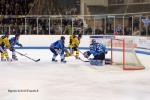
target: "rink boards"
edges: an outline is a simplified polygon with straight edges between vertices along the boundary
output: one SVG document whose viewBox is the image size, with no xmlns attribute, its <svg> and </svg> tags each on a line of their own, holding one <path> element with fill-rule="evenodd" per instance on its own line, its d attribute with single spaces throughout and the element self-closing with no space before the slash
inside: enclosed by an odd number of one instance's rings
<svg viewBox="0 0 150 100">
<path fill-rule="evenodd" d="M 19 42 L 22 43 L 24 47 L 23 49 L 49 49 L 50 44 L 58 40 L 59 38 L 60 40 L 61 35 L 21 35 Z M 130 36 L 115 36 L 115 38 L 124 39 L 129 39 L 134 41 L 134 43 L 136 43 L 138 48 L 136 52 L 138 53 L 147 54 L 145 55 L 150 55 L 150 39 L 147 37 Z M 89 45 L 90 45 L 91 37 L 93 37 L 93 36 L 89 35 L 84 35 L 81 40 L 79 47 L 83 50 L 88 49 Z M 69 43 L 69 35 L 64 35 L 66 39 L 65 40 L 65 46 L 67 47 Z M 94 37 L 97 37 L 101 39 L 102 38 L 114 38 L 114 36 L 94 36 Z M 108 49 L 110 48 L 108 47 L 107 47 Z M 16 49 L 21 49 L 19 48 L 18 48 Z M 118 50 L 117 48 L 116 51 Z M 11 35 L 10 37 L 12 37 Z"/>
</svg>

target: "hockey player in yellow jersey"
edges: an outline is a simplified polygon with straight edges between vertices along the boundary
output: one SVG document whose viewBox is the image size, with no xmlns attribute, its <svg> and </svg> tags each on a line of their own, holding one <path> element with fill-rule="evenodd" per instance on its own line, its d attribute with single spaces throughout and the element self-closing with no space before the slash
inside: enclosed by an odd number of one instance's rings
<svg viewBox="0 0 150 100">
<path fill-rule="evenodd" d="M 76 35 L 71 35 L 70 37 L 69 46 L 69 50 L 70 52 L 66 54 L 67 57 L 72 56 L 74 56 L 74 52 L 76 51 L 76 55 L 75 56 L 78 60 L 79 56 L 79 48 L 80 40 L 82 36 L 80 33 L 77 37 Z"/>
<path fill-rule="evenodd" d="M 6 34 L 5 36 L 1 36 L 0 39 L 0 49 L 1 57 L 1 61 L 5 61 L 5 56 L 7 61 L 11 61 L 8 55 L 8 53 L 5 47 L 7 47 L 11 52 L 12 50 L 11 45 L 10 45 L 8 37 L 10 35 Z"/>
</svg>

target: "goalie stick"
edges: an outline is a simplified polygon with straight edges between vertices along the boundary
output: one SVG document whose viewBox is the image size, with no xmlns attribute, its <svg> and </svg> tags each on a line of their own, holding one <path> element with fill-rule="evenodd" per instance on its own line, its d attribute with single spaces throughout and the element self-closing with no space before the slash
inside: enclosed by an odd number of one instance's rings
<svg viewBox="0 0 150 100">
<path fill-rule="evenodd" d="M 91 62 L 89 60 L 91 59 L 86 58 L 87 60 L 88 61 L 82 60 L 81 58 L 79 59 L 85 62 Z M 80 53 L 84 56 L 83 52 L 82 52 L 79 50 Z"/>
<path fill-rule="evenodd" d="M 81 59 L 79 56 L 78 60 L 85 62 L 91 62 L 87 60 L 88 61 Z"/>
<path fill-rule="evenodd" d="M 105 64 L 109 65 L 110 63 L 111 65 L 111 59 L 109 58 L 105 58 Z M 87 58 L 85 58 L 89 60 L 88 61 L 85 61 L 80 58 L 80 60 L 86 62 L 91 62 L 89 61 L 91 59 Z M 81 53 L 80 49 L 79 52 L 83 55 L 84 55 L 82 51 Z"/>
<path fill-rule="evenodd" d="M 77 59 L 84 62 L 90 62 L 89 59 L 87 57 L 88 60 L 84 60 L 79 57 Z M 83 54 L 79 49 L 79 51 L 83 56 Z M 75 58 L 77 57 L 75 56 L 74 56 Z"/>
<path fill-rule="evenodd" d="M 20 54 L 20 55 L 25 57 L 35 62 L 37 62 L 41 60 L 39 59 L 34 59 L 28 56 L 17 51 L 15 52 L 19 54 Z"/>
</svg>

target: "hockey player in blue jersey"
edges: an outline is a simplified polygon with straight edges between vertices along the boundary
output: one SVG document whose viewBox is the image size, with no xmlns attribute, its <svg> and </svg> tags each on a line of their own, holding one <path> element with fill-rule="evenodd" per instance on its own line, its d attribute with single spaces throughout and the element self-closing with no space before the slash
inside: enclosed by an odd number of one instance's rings
<svg viewBox="0 0 150 100">
<path fill-rule="evenodd" d="M 19 42 L 20 34 L 16 34 L 15 37 L 10 38 L 12 39 L 9 39 L 10 44 L 13 49 L 12 54 L 12 60 L 18 61 L 16 60 L 18 60 L 15 52 L 15 48 L 14 48 L 16 45 L 20 47 L 23 47 L 21 43 Z"/>
<path fill-rule="evenodd" d="M 57 62 L 56 58 L 59 54 L 61 57 L 61 62 L 66 63 L 65 56 L 64 54 L 67 49 L 64 44 L 65 42 L 65 37 L 63 36 L 61 36 L 60 40 L 57 41 L 51 44 L 50 49 L 50 50 L 53 54 L 52 60 L 53 62 Z"/>
<path fill-rule="evenodd" d="M 89 58 L 89 57 L 91 54 L 95 57 L 92 59 L 90 59 L 90 63 L 93 65 L 101 65 L 102 63 L 105 59 L 105 54 L 107 54 L 107 51 L 106 46 L 101 43 L 97 43 L 95 39 L 92 39 L 92 43 L 90 45 L 90 51 L 88 51 L 84 52 L 84 57 Z"/>
</svg>

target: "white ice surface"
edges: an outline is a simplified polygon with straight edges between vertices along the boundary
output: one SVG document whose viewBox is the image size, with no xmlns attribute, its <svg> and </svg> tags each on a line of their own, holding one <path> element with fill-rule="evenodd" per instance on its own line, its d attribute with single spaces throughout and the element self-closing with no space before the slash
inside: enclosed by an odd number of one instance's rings
<svg viewBox="0 0 150 100">
<path fill-rule="evenodd" d="M 140 59 L 146 68 L 145 70 L 135 71 L 123 71 L 122 68 L 114 66 L 108 66 L 98 67 L 92 66 L 88 63 L 83 62 L 76 60 L 73 56 L 69 60 L 67 57 L 67 64 L 63 64 L 59 62 L 57 63 L 51 63 L 51 55 L 49 50 L 19 50 L 20 52 L 25 53 L 30 56 L 34 58 L 39 58 L 42 60 L 37 63 L 31 61 L 19 55 L 17 55 L 20 61 L 16 62 L 10 62 L 8 63 L 4 62 L 0 62 L 0 100 L 150 100 L 150 56 L 138 54 L 139 59 Z M 13 92 L 11 93 L 7 90 L 16 90 L 19 89 L 37 89 L 40 91 L 34 93 L 28 92 Z"/>
</svg>

